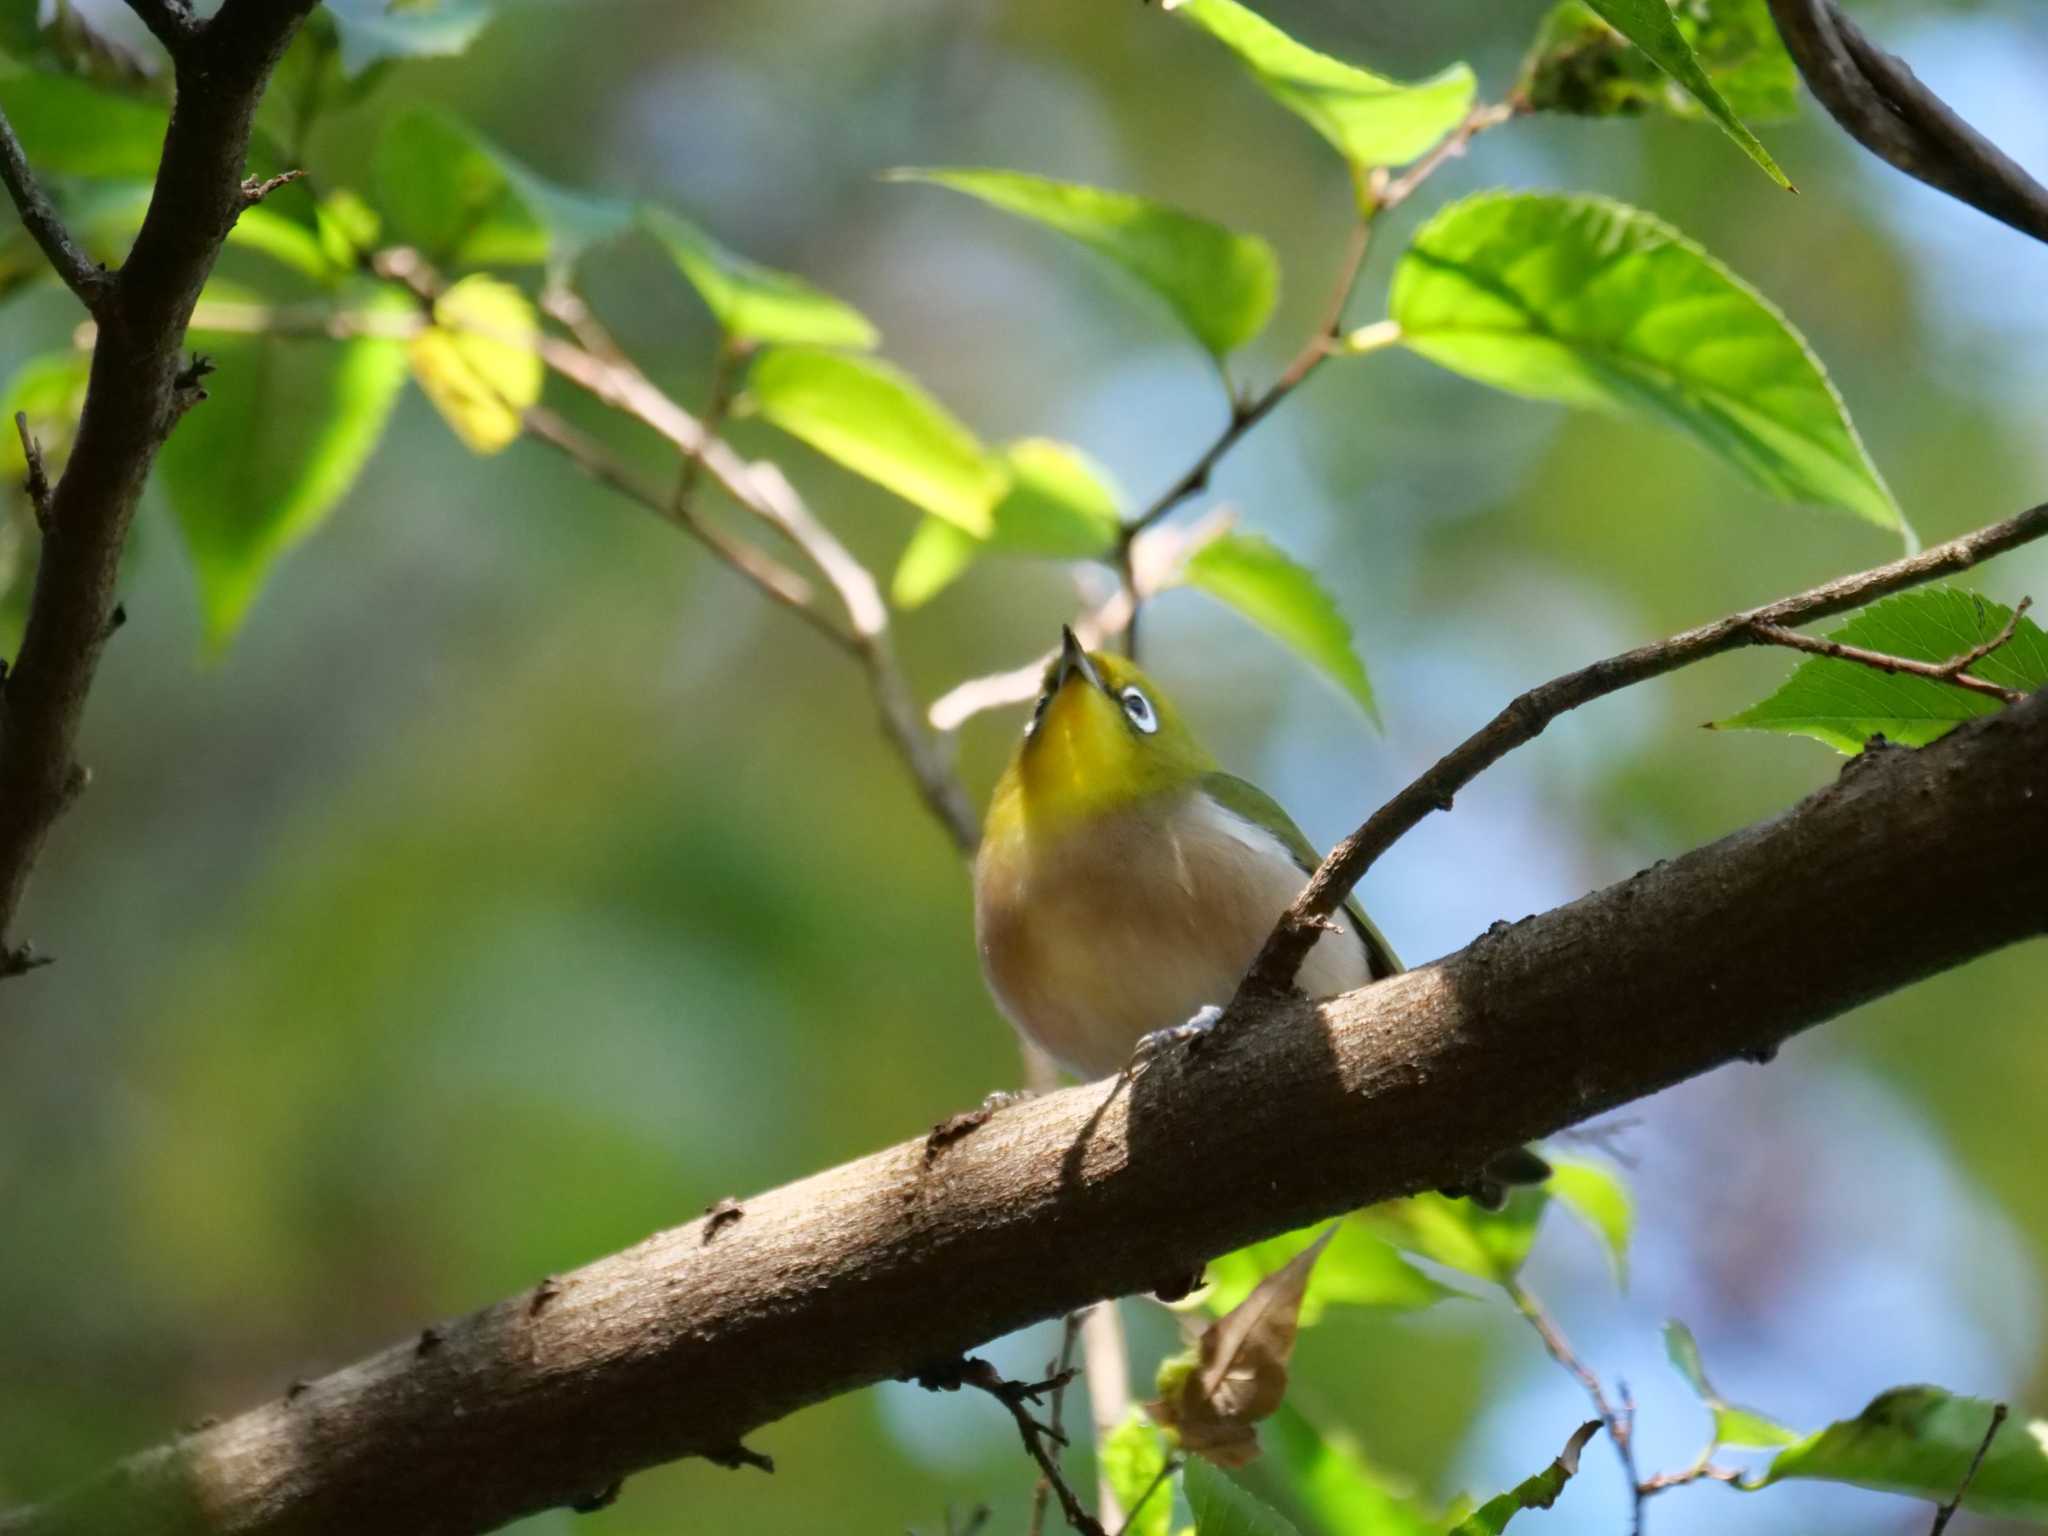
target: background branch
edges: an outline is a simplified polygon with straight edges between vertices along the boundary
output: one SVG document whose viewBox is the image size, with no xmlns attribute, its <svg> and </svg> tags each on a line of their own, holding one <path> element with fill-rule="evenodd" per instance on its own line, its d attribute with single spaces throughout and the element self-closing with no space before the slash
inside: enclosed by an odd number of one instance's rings
<svg viewBox="0 0 2048 1536">
<path fill-rule="evenodd" d="M 177 58 L 178 85 L 158 174 L 140 230 L 120 271 L 83 282 L 73 247 L 37 235 L 47 254 L 96 315 L 98 327 L 83 410 L 67 466 L 50 493 L 49 520 L 22 640 L 0 709 L 0 976 L 20 951 L 11 938 L 33 866 L 52 827 L 86 780 L 75 754 L 86 701 L 110 627 L 120 557 L 149 469 L 186 403 L 178 388 L 183 338 L 193 306 L 227 236 L 244 206 L 244 167 L 255 104 L 279 56 L 315 0 L 228 0 Z M 11 132 L 0 135 L 10 191 L 33 185 Z M 24 219 L 35 229 L 33 204 L 23 204 Z"/>
<path fill-rule="evenodd" d="M 2006 520 L 1911 556 L 1614 656 L 1545 683 L 1517 697 L 1484 726 L 1383 805 L 1366 823 L 1332 849 L 1267 941 L 1241 990 L 1287 990 L 1329 916 L 1382 854 L 1433 811 L 1450 810 L 1455 794 L 1508 752 L 1536 738 L 1557 716 L 1611 693 L 1721 653 L 1766 641 L 1759 629 L 1804 624 L 1858 607 L 1878 598 L 1970 567 L 2048 533 L 2048 502 Z"/>
<path fill-rule="evenodd" d="M 1806 83 L 1834 119 L 1868 150 L 1901 171 L 2037 239 L 2048 242 L 2048 191 L 1922 84 L 1904 62 L 1874 45 L 1833 0 L 1768 0 L 1776 26 Z"/>
<path fill-rule="evenodd" d="M 1132 1084 L 1089 1084 L 1015 1106 L 940 1148 L 919 1139 L 721 1211 L 715 1232 L 699 1220 L 437 1330 L 431 1351 L 410 1342 L 139 1457 L 69 1498 L 0 1521 L 8 1534 L 183 1531 L 196 1511 L 237 1536 L 358 1529 L 394 1536 L 483 1530 L 682 1454 L 731 1458 L 741 1436 L 812 1401 L 959 1357 L 985 1339 L 1185 1270 L 1214 1254 L 1382 1199 L 1459 1180 L 1495 1153 L 1779 1041 L 1869 999 L 2048 929 L 2048 798 L 2038 791 L 2048 744 L 2048 692 L 1918 749 L 1869 754 L 1794 809 L 1547 914 L 1495 931 L 1448 958 L 1317 1007 L 1287 996 L 1253 999 L 1236 1030 L 1158 1060 Z"/>
<path fill-rule="evenodd" d="M 25 227 L 61 280 L 75 293 L 90 313 L 98 314 L 111 277 L 74 240 L 36 178 L 20 142 L 4 112 L 0 110 L 0 175 Z"/>
</svg>

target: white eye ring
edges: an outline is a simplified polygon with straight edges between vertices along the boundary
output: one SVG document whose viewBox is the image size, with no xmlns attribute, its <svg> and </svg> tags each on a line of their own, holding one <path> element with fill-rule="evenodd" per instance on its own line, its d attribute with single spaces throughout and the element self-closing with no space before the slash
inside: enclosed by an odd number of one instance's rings
<svg viewBox="0 0 2048 1536">
<path fill-rule="evenodd" d="M 1158 720 L 1152 705 L 1143 691 L 1135 687 L 1129 687 L 1119 696 L 1125 712 L 1133 725 L 1143 733 L 1150 734 L 1158 730 Z"/>
</svg>

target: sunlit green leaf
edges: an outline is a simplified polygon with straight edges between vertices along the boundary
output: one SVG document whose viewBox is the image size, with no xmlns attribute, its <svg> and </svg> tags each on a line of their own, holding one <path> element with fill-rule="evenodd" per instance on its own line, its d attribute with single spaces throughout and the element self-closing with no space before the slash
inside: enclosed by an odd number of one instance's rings
<svg viewBox="0 0 2048 1536">
<path fill-rule="evenodd" d="M 1799 1438 L 1796 1432 L 1755 1411 L 1732 1404 L 1720 1397 L 1707 1378 L 1696 1341 L 1687 1325 L 1675 1319 L 1665 1323 L 1664 1336 L 1668 1358 L 1714 1416 L 1714 1445 L 1770 1448 L 1791 1444 Z"/>
<path fill-rule="evenodd" d="M 345 341 L 204 333 L 195 327 L 194 338 L 217 365 L 205 382 L 207 398 L 191 408 L 162 450 L 157 476 L 179 525 L 198 577 L 206 635 L 211 646 L 223 645 L 240 625 L 277 558 L 317 529 L 349 489 L 376 446 L 406 377 L 406 348 L 397 341 L 366 338 Z M 367 301 L 402 311 L 408 301 L 393 295 Z"/>
<path fill-rule="evenodd" d="M 492 18 L 494 7 L 485 0 L 326 0 L 325 8 L 332 16 L 338 32 L 342 70 L 352 77 L 385 60 L 451 56 L 463 54 Z"/>
<path fill-rule="evenodd" d="M 1852 756 L 1875 734 L 1901 745 L 1922 746 L 1966 721 L 2002 708 L 2001 700 L 1930 678 L 1886 673 L 1850 660 L 1817 656 L 1802 663 L 1772 695 L 1715 726 L 1806 734 Z M 1947 587 L 1930 587 L 1889 597 L 1863 609 L 1826 637 L 1840 644 L 1911 660 L 1942 663 L 1995 639 L 2012 618 L 2012 610 L 1978 594 Z M 2048 633 L 2022 614 L 2010 641 L 1970 666 L 1969 674 L 2002 687 L 2030 692 L 2048 685 Z"/>
<path fill-rule="evenodd" d="M 1490 1500 L 1453 1527 L 1450 1536 L 1499 1536 L 1517 1514 L 1525 1510 L 1550 1508 L 1578 1469 L 1579 1459 L 1585 1445 L 1602 1426 L 1595 1419 L 1580 1426 L 1557 1459 L 1541 1472 L 1525 1480 L 1513 1489 Z"/>
<path fill-rule="evenodd" d="M 1409 1491 L 1371 1465 L 1345 1431 L 1317 1426 L 1291 1404 L 1283 1404 L 1265 1425 L 1266 1469 L 1280 1479 L 1289 1495 L 1322 1531 L 1370 1536 L 1437 1536 L 1438 1522 L 1428 1517 Z"/>
<path fill-rule="evenodd" d="M 35 510 L 25 486 L 26 459 L 15 424 L 16 412 L 25 414 L 49 475 L 54 481 L 67 459 L 82 408 L 90 369 L 90 352 L 68 349 L 31 357 L 19 366 L 0 392 L 0 656 L 12 655 L 23 625 L 34 566 Z"/>
<path fill-rule="evenodd" d="M 902 372 L 886 364 L 808 348 L 782 348 L 763 353 L 751 369 L 749 397 L 762 416 L 820 452 L 920 507 L 984 539 L 993 531 L 993 508 L 1010 486 L 1010 473 L 999 458 L 988 453 L 969 430 Z"/>
<path fill-rule="evenodd" d="M 991 205 L 1058 230 L 1121 267 L 1161 298 L 1199 342 L 1219 357 L 1250 341 L 1263 328 L 1277 297 L 1280 269 L 1271 247 L 1257 236 L 1240 235 L 1206 219 L 1130 194 L 1003 170 L 899 170 L 893 178 L 927 182 L 967 193 Z"/>
<path fill-rule="evenodd" d="M 1133 1408 L 1121 1424 L 1104 1437 L 1098 1451 L 1100 1465 L 1127 1517 L 1123 1536 L 1167 1536 L 1172 1519 L 1171 1487 L 1160 1481 L 1168 1460 L 1166 1437 L 1140 1410 Z"/>
<path fill-rule="evenodd" d="M 858 310 L 799 277 L 755 263 L 721 245 L 693 223 L 663 208 L 642 204 L 638 216 L 643 227 L 661 245 L 705 303 L 727 336 L 749 343 L 808 345 L 867 349 L 878 339 L 875 328 Z"/>
<path fill-rule="evenodd" d="M 1376 723 L 1379 717 L 1370 679 L 1355 649 L 1350 624 L 1314 574 L 1260 535 L 1235 531 L 1207 543 L 1186 564 L 1188 582 L 1233 607 L 1284 642 L 1343 689 Z"/>
<path fill-rule="evenodd" d="M 1791 184 L 1763 146 L 1735 114 L 1701 63 L 1675 17 L 1667 0 L 1588 0 L 1594 9 L 1686 90 L 1729 135 L 1777 184 L 1790 190 Z"/>
<path fill-rule="evenodd" d="M 1563 0 L 1545 17 L 1524 68 L 1522 90 L 1532 110 L 1600 117 L 1657 110 L 1695 119 L 1709 116 L 1699 102 L 1581 0 Z M 1746 120 L 1782 120 L 1796 113 L 1800 77 L 1771 20 L 1767 0 L 1677 0 L 1672 13 L 1678 28 L 1731 109 Z"/>
<path fill-rule="evenodd" d="M 1355 1217 L 1395 1245 L 1484 1280 L 1504 1284 L 1514 1279 L 1530 1251 L 1548 1201 L 1547 1189 L 1539 1186 L 1511 1190 L 1503 1210 L 1488 1212 L 1474 1202 L 1430 1192 L 1372 1207 Z"/>
<path fill-rule="evenodd" d="M 1456 1293 L 1418 1270 L 1363 1222 L 1353 1218 L 1342 1223 L 1314 1269 L 1301 1305 L 1300 1322 L 1305 1327 L 1317 1322 L 1328 1305 L 1351 1305 L 1408 1310 L 1426 1307 Z M 1321 1235 L 1323 1224 L 1254 1244 L 1210 1261 L 1205 1267 L 1207 1283 L 1203 1301 L 1210 1311 L 1223 1314 L 1241 1304 L 1261 1279 L 1279 1269 Z"/>
<path fill-rule="evenodd" d="M 1633 1223 L 1633 1203 L 1628 1188 L 1618 1175 L 1605 1164 L 1551 1155 L 1552 1174 L 1547 1182 L 1551 1195 L 1581 1219 L 1604 1244 L 1619 1284 L 1627 1285 L 1628 1252 Z"/>
<path fill-rule="evenodd" d="M 1184 1492 L 1195 1520 L 1196 1536 L 1300 1536 L 1296 1526 L 1244 1489 L 1225 1472 L 1198 1457 L 1189 1459 L 1183 1473 Z"/>
<path fill-rule="evenodd" d="M 392 240 L 418 248 L 432 263 L 445 266 L 571 265 L 590 246 L 625 231 L 633 222 L 633 207 L 624 200 L 570 191 L 553 185 L 446 112 L 417 105 L 389 116 L 382 129 L 372 163 L 373 200 Z"/>
<path fill-rule="evenodd" d="M 1100 469 L 1076 449 L 1049 439 L 1029 438 L 1009 444 L 1002 453 L 1012 478 L 1009 489 L 993 510 L 993 528 L 987 540 L 978 539 L 941 517 L 926 517 L 914 533 L 892 577 L 892 600 L 902 607 L 914 607 L 930 599 L 985 553 L 1013 554 L 1053 559 L 1088 559 L 1106 556 L 1113 548 L 1119 529 L 1119 498 Z"/>
<path fill-rule="evenodd" d="M 1832 1481 L 1909 1495 L 1940 1503 L 1952 1498 L 1989 1430 L 1994 1405 L 1925 1385 L 1897 1388 L 1877 1396 L 1856 1419 L 1839 1421 L 1779 1452 L 1754 1488 L 1792 1479 Z M 2048 1421 L 2008 1420 L 1999 1430 L 1962 1501 L 1962 1507 L 1987 1515 L 2039 1523 L 2048 1522 Z"/>
<path fill-rule="evenodd" d="M 1309 124 L 1352 163 L 1365 166 L 1401 165 L 1424 154 L 1462 120 L 1472 103 L 1476 80 L 1467 65 L 1454 65 L 1425 81 L 1406 85 L 1324 55 L 1301 44 L 1237 0 L 1186 0 L 1174 13 L 1203 28 L 1235 52 L 1269 95 Z"/>
<path fill-rule="evenodd" d="M 1698 246 L 1647 213 L 1597 197 L 1495 192 L 1468 198 L 1440 212 L 1419 231 L 1397 267 L 1390 303 L 1404 344 L 1448 369 L 1514 393 L 1584 407 L 1643 413 L 1682 428 L 1772 495 L 1837 508 L 1887 528 L 1904 529 L 1903 520 L 1821 365 L 1783 315 Z"/>
<path fill-rule="evenodd" d="M 148 181 L 154 178 L 168 124 L 169 112 L 163 105 L 99 88 L 74 77 L 37 72 L 9 76 L 5 82 L 4 108 L 28 159 L 39 174 Z"/>
<path fill-rule="evenodd" d="M 539 400 L 544 369 L 534 346 L 539 321 L 531 303 L 517 288 L 495 279 L 475 274 L 456 283 L 434 303 L 434 324 L 415 335 L 406 346 L 411 368 L 431 402 L 466 445 L 477 454 L 497 453 L 519 436 L 525 410 Z"/>
</svg>

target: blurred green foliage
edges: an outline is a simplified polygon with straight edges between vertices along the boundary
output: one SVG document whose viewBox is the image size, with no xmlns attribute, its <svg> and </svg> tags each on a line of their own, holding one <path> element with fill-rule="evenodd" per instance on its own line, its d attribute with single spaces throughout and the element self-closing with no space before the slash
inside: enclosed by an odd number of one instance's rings
<svg viewBox="0 0 2048 1536">
<path fill-rule="evenodd" d="M 980 989 L 958 859 L 915 802 L 846 664 L 686 544 L 530 446 L 472 459 L 409 394 L 348 494 L 361 434 L 297 432 L 321 476 L 280 471 L 251 400 L 257 362 L 328 345 L 332 379 L 256 384 L 295 409 L 333 390 L 363 423 L 391 409 L 388 341 L 222 343 L 220 396 L 179 430 L 124 580 L 130 616 L 93 703 L 94 791 L 39 870 L 33 930 L 64 962 L 6 990 L 0 1026 L 0 1304 L 23 1325 L 0 1331 L 0 1499 L 45 1494 L 116 1455 L 739 1194 L 891 1142 L 1017 1076 L 1015 1050 Z M 889 165 L 990 163 L 1133 191 L 1270 242 L 1284 273 L 1274 317 L 1231 368 L 1268 378 L 1315 326 L 1361 184 L 1332 151 L 1396 129 L 1426 148 L 1464 109 L 1512 88 L 1542 7 L 1270 5 L 1272 22 L 1372 71 L 1331 72 L 1217 0 L 1158 12 L 1037 0 L 819 10 L 789 1 L 519 7 L 444 4 L 420 14 L 349 4 L 306 30 L 265 109 L 259 174 L 302 159 L 318 173 L 248 217 L 217 291 L 330 303 L 381 240 L 416 240 L 437 260 L 576 276 L 634 354 L 687 402 L 710 390 L 718 322 L 763 341 L 885 348 L 945 416 L 962 473 L 920 504 L 1015 552 L 1003 511 L 1026 472 L 986 442 L 1059 438 L 1055 514 L 1062 537 L 1178 474 L 1226 419 L 1209 361 L 1096 269 L 875 180 Z M 1598 654 L 1889 556 L 1882 529 L 1808 516 L 1638 417 L 1573 415 L 1483 392 L 1394 350 L 1332 366 L 1230 457 L 1212 492 L 1289 550 L 1327 671 L 1371 661 L 1386 736 L 1371 739 L 1230 615 L 1170 596 L 1147 618 L 1148 659 L 1234 766 L 1263 772 L 1326 841 L 1519 688 Z M 1821 1182 L 1797 1121 L 1688 1131 L 1710 1083 L 1652 1102 L 1622 1142 L 1641 1166 L 1633 1308 L 1692 1316 L 1722 1339 L 1821 1338 L 1818 1360 L 1747 1360 L 1742 1391 L 1813 1425 L 1915 1373 L 2037 1400 L 2048 1220 L 2035 1107 L 2048 1080 L 2037 944 L 1867 1008 L 1771 1069 L 1799 1106 L 1872 1076 L 1889 1085 L 1877 1167 L 1938 1166 L 1955 1243 L 1906 1243 L 1884 1178 Z M 1772 136 L 1804 194 L 1792 204 L 1709 132 L 1653 116 L 1620 125 L 1540 115 L 1489 134 L 1376 233 L 1353 322 L 1375 315 L 1408 239 L 1454 194 L 1506 183 L 1596 188 L 1680 229 L 1771 299 L 1826 362 L 1877 461 L 1849 467 L 1935 539 L 2039 497 L 2042 320 L 1995 299 L 2037 252 L 1865 163 L 1812 115 Z M 1684 674 L 1566 722 L 1387 859 L 1364 894 L 1400 949 L 1419 956 L 1776 809 L 1832 770 L 1811 746 L 1695 733 L 1769 691 L 1785 661 L 1750 655 Z M 1495 1304 L 1396 1307 L 1446 1289 L 1355 1222 L 1297 1376 L 1268 1461 L 1241 1485 L 1196 1473 L 1180 1506 L 1244 1499 L 1282 1521 L 1413 1529 L 1462 1489 L 1514 1485 L 1583 1411 L 1513 1413 L 1554 1369 Z M 784 1470 L 768 1481 L 692 1463 L 644 1475 L 605 1513 L 536 1517 L 528 1531 L 940 1530 L 944 1507 L 989 1502 L 999 1529 L 1020 1529 L 1030 1481 L 1008 1425 L 893 1388 L 827 1403 L 761 1435 Z M 1654 1334 L 1602 1273 L 1628 1231 L 1611 1190 L 1583 1182 L 1574 1197 L 1601 1240 L 1573 1250 L 1527 1194 L 1497 1220 L 1433 1198 L 1375 1218 L 1381 1236 L 1455 1272 L 1551 1286 L 1610 1355 Z M 95 64 L 81 81 L 7 73 L 0 101 L 60 190 L 110 260 L 138 220 L 162 82 Z M 900 633 L 921 696 L 1036 653 L 1074 603 L 1070 579 L 1045 563 L 958 561 Z M 873 420 L 795 453 L 758 378 L 737 442 L 781 461 L 871 567 L 891 566 L 920 525 L 870 461 Z M 2048 62 L 2048 31 L 2029 7 L 1866 6 L 1996 136 L 2004 56 Z M 62 451 L 74 312 L 1 242 L 14 396 Z M 1950 1475 L 1969 1404 L 1942 1395 L 1881 1416 L 1889 1454 Z M 1743 1504 L 1744 1530 L 1863 1531 L 1883 1503 L 1778 1490 Z M 1825 1319 L 1872 1286 L 1935 1299 L 1850 1348 Z M 9 649 L 35 536 L 17 499 L 0 529 Z M 673 472 L 665 453 L 569 395 L 558 406 L 651 475 Z M 1563 1529 L 1614 1515 L 1607 1469 L 1564 1488 Z M 961 750 L 978 789 L 1007 749 L 1008 722 L 974 722 Z M 1803 1454 L 1821 1476 L 1889 1481 L 1829 1456 L 1864 1427 L 1823 1431 Z M 2048 576 L 2038 551 L 1980 574 L 2009 599 Z M 75 47 L 9 26 L 21 64 L 77 66 Z M 1175 1348 L 1170 1322 L 1130 1309 L 1146 1364 Z M 1005 1345 L 1027 1375 L 1054 1346 L 1044 1333 Z M 1307 119 L 1321 139 L 1274 125 L 1258 90 Z M 1689 3 L 1674 35 L 1720 62 Z M 1814 1135 L 1870 1134 L 1824 1107 Z M 1079 535 L 1037 554 L 1107 553 Z M 1845 1203 L 1870 1229 L 1816 1219 Z M 1718 78 L 1735 112 L 1769 114 Z"/>
</svg>

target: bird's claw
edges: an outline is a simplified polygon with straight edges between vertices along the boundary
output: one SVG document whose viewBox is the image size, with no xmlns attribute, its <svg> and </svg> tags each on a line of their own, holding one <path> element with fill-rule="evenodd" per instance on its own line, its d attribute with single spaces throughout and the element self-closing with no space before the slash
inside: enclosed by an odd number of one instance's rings
<svg viewBox="0 0 2048 1536">
<path fill-rule="evenodd" d="M 980 1110 L 985 1115 L 989 1115 L 1032 1099 L 1035 1095 L 1028 1089 L 1018 1090 L 999 1090 L 989 1093 L 981 1103 Z"/>
<path fill-rule="evenodd" d="M 1126 1080 L 1134 1079 L 1161 1052 L 1171 1046 L 1190 1043 L 1203 1039 L 1213 1032 L 1224 1016 L 1224 1009 L 1216 1005 L 1205 1005 L 1183 1023 L 1149 1032 L 1139 1039 L 1122 1074 Z"/>
</svg>

